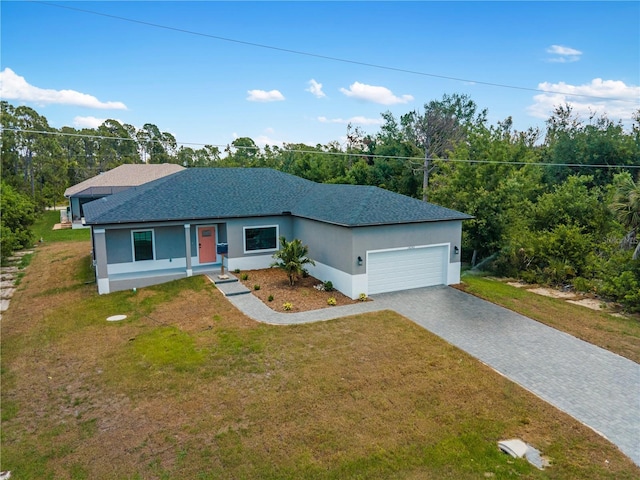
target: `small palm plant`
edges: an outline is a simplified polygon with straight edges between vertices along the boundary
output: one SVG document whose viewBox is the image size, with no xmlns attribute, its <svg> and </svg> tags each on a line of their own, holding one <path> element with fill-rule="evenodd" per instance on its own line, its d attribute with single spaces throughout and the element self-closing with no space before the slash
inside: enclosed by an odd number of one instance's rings
<svg viewBox="0 0 640 480">
<path fill-rule="evenodd" d="M 287 241 L 285 237 L 281 235 L 280 239 L 281 249 L 272 255 L 276 261 L 271 264 L 271 267 L 276 267 L 285 271 L 289 278 L 290 286 L 294 286 L 295 282 L 299 276 L 303 274 L 304 270 L 304 266 L 308 264 L 315 265 L 314 261 L 308 257 L 308 247 L 302 244 L 301 240 L 297 239 Z"/>
<path fill-rule="evenodd" d="M 640 258 L 640 241 L 636 241 L 640 236 L 640 183 L 636 183 L 628 172 L 625 172 L 615 175 L 613 184 L 614 188 L 613 198 L 610 207 L 618 220 L 628 231 L 622 242 L 623 248 L 632 248 L 633 244 L 637 242 L 632 258 L 635 260 Z"/>
</svg>

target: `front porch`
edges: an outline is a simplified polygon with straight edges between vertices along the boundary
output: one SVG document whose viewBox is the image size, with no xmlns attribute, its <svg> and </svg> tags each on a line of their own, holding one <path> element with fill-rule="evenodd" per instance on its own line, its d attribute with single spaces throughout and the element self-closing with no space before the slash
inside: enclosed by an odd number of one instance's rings
<svg viewBox="0 0 640 480">
<path fill-rule="evenodd" d="M 109 292 L 128 290 L 135 288 L 140 288 L 159 284 L 196 275 L 208 275 L 213 278 L 221 273 L 222 267 L 222 263 L 214 263 L 205 265 L 194 266 L 190 276 L 184 267 L 153 270 L 112 274 L 109 277 Z"/>
</svg>

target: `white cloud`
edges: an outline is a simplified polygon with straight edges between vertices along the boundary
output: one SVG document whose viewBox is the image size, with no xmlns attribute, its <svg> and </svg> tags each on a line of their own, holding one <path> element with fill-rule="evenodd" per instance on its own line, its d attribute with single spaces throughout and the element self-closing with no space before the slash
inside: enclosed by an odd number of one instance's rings
<svg viewBox="0 0 640 480">
<path fill-rule="evenodd" d="M 312 93 L 315 97 L 320 98 L 326 97 L 326 95 L 322 90 L 323 85 L 315 80 L 316 79 L 312 79 L 307 83 L 311 86 L 308 88 L 304 90 Z"/>
<path fill-rule="evenodd" d="M 125 104 L 121 102 L 102 102 L 93 96 L 72 90 L 63 90 L 43 89 L 29 84 L 24 77 L 17 75 L 14 71 L 9 68 L 5 68 L 0 74 L 0 96 L 5 99 L 29 102 L 33 102 L 39 105 L 58 104 L 78 106 L 90 108 L 107 109 L 115 109 L 126 110 L 127 108 Z"/>
<path fill-rule="evenodd" d="M 264 90 L 259 90 L 250 90 L 247 92 L 249 96 L 247 98 L 248 101 L 259 102 L 266 102 L 281 101 L 286 100 L 282 93 L 277 90 L 266 91 Z"/>
<path fill-rule="evenodd" d="M 277 145 L 281 143 L 273 139 L 267 135 L 260 135 L 254 139 L 255 144 L 259 147 L 263 148 L 267 145 Z"/>
<path fill-rule="evenodd" d="M 556 106 L 570 104 L 576 114 L 588 118 L 591 113 L 595 113 L 599 115 L 605 114 L 610 119 L 615 121 L 619 120 L 626 124 L 630 124 L 633 114 L 640 106 L 640 86 L 628 85 L 618 80 L 603 80 L 597 77 L 589 83 L 581 85 L 571 85 L 564 82 L 553 84 L 548 82 L 540 83 L 537 88 L 546 92 L 533 96 L 534 104 L 527 108 L 528 113 L 534 117 L 548 119 Z"/>
<path fill-rule="evenodd" d="M 414 100 L 414 97 L 410 95 L 403 95 L 399 97 L 393 94 L 393 92 L 385 87 L 368 85 L 358 82 L 354 82 L 348 89 L 340 88 L 340 90 L 344 95 L 358 99 L 385 105 L 390 105 L 402 103 L 403 104 Z"/>
<path fill-rule="evenodd" d="M 331 119 L 322 116 L 317 118 L 318 121 L 322 123 L 348 124 L 369 125 L 381 125 L 383 122 L 383 120 L 379 118 L 368 118 L 361 116 L 355 116 L 348 119 L 337 118 Z"/>
<path fill-rule="evenodd" d="M 107 119 L 105 118 L 100 119 L 93 116 L 75 116 L 73 122 L 74 126 L 81 128 L 96 128 L 103 124 Z"/>
<path fill-rule="evenodd" d="M 554 56 L 548 59 L 548 61 L 558 63 L 564 63 L 575 62 L 579 60 L 583 52 L 573 48 L 559 45 L 552 45 L 546 49 L 547 53 L 554 55 Z"/>
</svg>

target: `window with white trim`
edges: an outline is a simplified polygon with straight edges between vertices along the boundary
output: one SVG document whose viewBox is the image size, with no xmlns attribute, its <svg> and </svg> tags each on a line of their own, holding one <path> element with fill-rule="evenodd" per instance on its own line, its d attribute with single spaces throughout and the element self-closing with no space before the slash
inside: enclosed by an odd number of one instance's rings
<svg viewBox="0 0 640 480">
<path fill-rule="evenodd" d="M 154 234 L 153 230 L 137 230 L 132 232 L 133 257 L 135 261 L 154 260 Z"/>
<path fill-rule="evenodd" d="M 260 226 L 244 227 L 244 252 L 249 253 L 270 252 L 278 250 L 279 229 L 278 225 L 269 225 L 267 226 Z"/>
</svg>

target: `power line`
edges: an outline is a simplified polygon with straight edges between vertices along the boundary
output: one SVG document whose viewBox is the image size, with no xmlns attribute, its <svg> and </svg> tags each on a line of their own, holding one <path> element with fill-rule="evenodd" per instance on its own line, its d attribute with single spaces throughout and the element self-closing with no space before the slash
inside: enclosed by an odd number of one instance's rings
<svg viewBox="0 0 640 480">
<path fill-rule="evenodd" d="M 636 103 L 636 101 L 618 97 L 604 97 L 553 90 L 549 90 L 476 80 L 431 73 L 365 62 L 286 48 L 214 35 L 166 25 L 109 14 L 68 6 L 39 1 L 32 2 L 54 7 L 61 8 L 113 19 L 191 35 L 254 47 L 326 60 L 409 74 L 449 80 L 466 83 L 472 83 L 494 87 L 551 94 L 557 94 L 602 100 L 612 100 L 631 103 Z"/>
<path fill-rule="evenodd" d="M 534 162 L 461 159 L 445 158 L 447 159 L 434 158 L 431 160 L 439 160 L 452 163 L 485 164 L 532 166 L 576 167 L 585 168 L 607 168 L 630 169 L 640 169 L 640 165 L 581 164 L 569 163 Z M 335 156 L 349 156 L 368 159 L 373 158 L 392 160 L 406 160 L 423 163 L 425 157 L 382 155 L 365 153 L 339 152 L 282 148 L 275 146 L 279 153 L 302 153 Z M 26 130 L 15 128 L 0 127 L 0 132 L 8 131 L 24 133 L 74 137 L 138 142 L 138 140 L 130 137 L 114 137 L 66 132 L 31 130 Z M 176 140 L 176 145 L 182 146 L 186 145 L 203 147 L 207 146 L 219 148 L 232 148 L 238 150 L 249 150 L 259 152 L 261 147 L 236 146 L 206 143 L 182 142 Z M 157 143 L 163 143 L 159 140 L 151 139 L 145 139 L 144 142 Z M 84 155 L 76 155 L 72 157 L 86 158 Z"/>
</svg>

